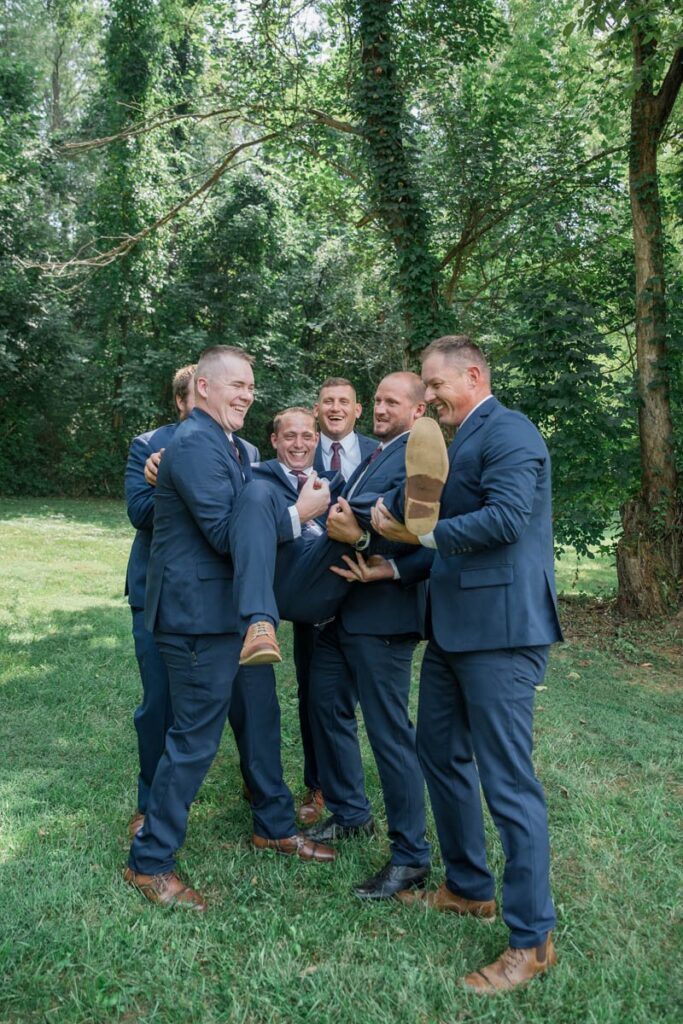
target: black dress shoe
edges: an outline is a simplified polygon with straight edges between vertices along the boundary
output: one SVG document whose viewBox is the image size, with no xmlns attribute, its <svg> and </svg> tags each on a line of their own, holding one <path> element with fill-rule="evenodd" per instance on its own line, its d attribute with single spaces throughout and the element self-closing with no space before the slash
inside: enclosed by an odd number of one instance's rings
<svg viewBox="0 0 683 1024">
<path fill-rule="evenodd" d="M 337 823 L 332 816 L 323 821 L 304 830 L 305 835 L 315 842 L 326 844 L 332 841 L 365 835 L 372 835 L 374 831 L 374 819 L 371 817 L 366 821 L 358 825 L 347 826 Z"/>
<path fill-rule="evenodd" d="M 399 865 L 389 862 L 374 876 L 352 889 L 354 895 L 361 899 L 387 899 L 404 890 L 424 887 L 431 870 L 430 865 Z"/>
</svg>

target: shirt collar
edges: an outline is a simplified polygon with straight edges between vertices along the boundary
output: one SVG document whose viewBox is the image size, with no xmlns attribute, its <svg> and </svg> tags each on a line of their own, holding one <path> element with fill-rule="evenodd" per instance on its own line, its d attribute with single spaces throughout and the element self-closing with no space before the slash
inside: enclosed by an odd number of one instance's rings
<svg viewBox="0 0 683 1024">
<path fill-rule="evenodd" d="M 489 394 L 474 406 L 468 413 L 459 425 L 457 429 L 460 430 L 468 419 L 469 419 L 476 410 L 482 406 L 485 402 L 494 397 L 492 394 Z"/>
<path fill-rule="evenodd" d="M 409 431 L 405 431 L 393 438 L 387 442 L 380 442 L 379 446 L 382 451 L 386 450 L 389 446 L 408 434 L 409 434 Z"/>
<path fill-rule="evenodd" d="M 290 484 L 293 482 L 294 478 L 291 474 L 303 473 L 308 477 L 313 470 L 313 466 L 310 466 L 304 469 L 298 470 L 292 470 L 284 463 L 279 460 L 276 460 L 280 469 Z"/>
<path fill-rule="evenodd" d="M 353 439 L 354 434 L 353 430 L 340 439 L 337 439 L 345 453 L 348 451 Z M 333 440 L 321 432 L 321 443 L 323 451 L 326 455 L 330 454 Z"/>
</svg>

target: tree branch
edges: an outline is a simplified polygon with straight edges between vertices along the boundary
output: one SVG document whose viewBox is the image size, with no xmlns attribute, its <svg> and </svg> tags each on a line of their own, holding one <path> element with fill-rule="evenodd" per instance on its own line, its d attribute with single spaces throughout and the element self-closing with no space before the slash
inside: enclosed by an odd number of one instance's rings
<svg viewBox="0 0 683 1024">
<path fill-rule="evenodd" d="M 219 108 L 203 114 L 197 113 L 185 113 L 164 117 L 150 118 L 137 123 L 113 135 L 79 142 L 64 143 L 59 147 L 59 151 L 66 154 L 83 152 L 106 146 L 118 141 L 136 137 L 159 128 L 174 124 L 184 120 L 203 121 L 217 116 L 228 115 L 227 120 L 236 120 L 240 117 L 239 113 L 232 108 Z"/>
<path fill-rule="evenodd" d="M 58 275 L 83 267 L 98 268 L 106 266 L 127 253 L 135 246 L 168 223 L 183 209 L 188 206 L 197 198 L 212 188 L 226 172 L 231 163 L 240 152 L 271 140 L 277 136 L 280 132 L 273 132 L 259 138 L 236 145 L 226 156 L 211 176 L 203 182 L 201 186 L 174 206 L 163 216 L 134 235 L 127 236 L 116 246 L 93 257 L 83 258 L 76 257 L 64 262 L 51 262 L 45 263 L 19 260 L 20 265 L 26 268 L 40 269 Z"/>
<path fill-rule="evenodd" d="M 354 134 L 362 137 L 363 133 L 359 128 L 347 122 L 339 120 L 319 110 L 312 108 L 308 108 L 305 112 L 315 117 L 320 123 L 339 131 L 350 134 Z"/>
<path fill-rule="evenodd" d="M 675 53 L 659 91 L 655 97 L 655 110 L 659 132 L 665 126 L 673 107 L 680 89 L 683 84 L 683 47 L 680 47 Z"/>
</svg>

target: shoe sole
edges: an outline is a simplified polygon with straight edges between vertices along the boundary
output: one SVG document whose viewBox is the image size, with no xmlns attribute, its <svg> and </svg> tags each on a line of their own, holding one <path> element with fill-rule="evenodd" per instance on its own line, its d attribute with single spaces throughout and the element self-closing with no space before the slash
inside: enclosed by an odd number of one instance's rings
<svg viewBox="0 0 683 1024">
<path fill-rule="evenodd" d="M 449 463 L 447 449 L 439 425 L 433 419 L 421 418 L 413 425 L 406 446 L 406 476 L 404 522 L 407 529 L 415 535 L 420 536 L 431 533 L 439 519 L 441 494 L 449 472 Z"/>
<path fill-rule="evenodd" d="M 239 666 L 251 666 L 273 664 L 277 664 L 282 662 L 282 658 L 281 654 L 272 650 L 265 650 L 261 651 L 257 651 L 250 655 L 244 658 L 240 657 L 239 662 Z"/>
</svg>

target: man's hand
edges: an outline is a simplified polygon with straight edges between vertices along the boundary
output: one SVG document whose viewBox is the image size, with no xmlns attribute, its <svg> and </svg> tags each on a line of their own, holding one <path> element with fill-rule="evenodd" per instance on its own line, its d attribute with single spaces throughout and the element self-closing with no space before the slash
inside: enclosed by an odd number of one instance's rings
<svg viewBox="0 0 683 1024">
<path fill-rule="evenodd" d="M 144 472 L 144 476 L 147 483 L 152 486 L 157 486 L 158 467 L 163 453 L 166 449 L 162 448 L 160 450 L 151 454 L 145 462 Z"/>
<path fill-rule="evenodd" d="M 324 479 L 319 479 L 316 472 L 312 471 L 302 489 L 295 505 L 302 524 L 323 514 L 330 505 L 330 493 L 328 481 Z"/>
<path fill-rule="evenodd" d="M 347 564 L 348 570 L 334 565 L 329 570 L 351 582 L 358 582 L 369 583 L 394 578 L 394 572 L 391 563 L 380 555 L 373 555 L 366 561 L 361 553 L 356 552 L 356 563 L 347 555 L 342 555 L 342 560 Z"/>
<path fill-rule="evenodd" d="M 419 541 L 418 537 L 407 530 L 404 524 L 395 519 L 387 509 L 381 497 L 371 511 L 371 522 L 374 531 L 389 540 L 401 543 L 406 543 L 418 545 Z"/>
<path fill-rule="evenodd" d="M 327 532 L 330 539 L 349 544 L 354 544 L 362 537 L 363 533 L 348 502 L 344 498 L 340 497 L 337 502 L 330 510 L 327 520 Z"/>
</svg>

